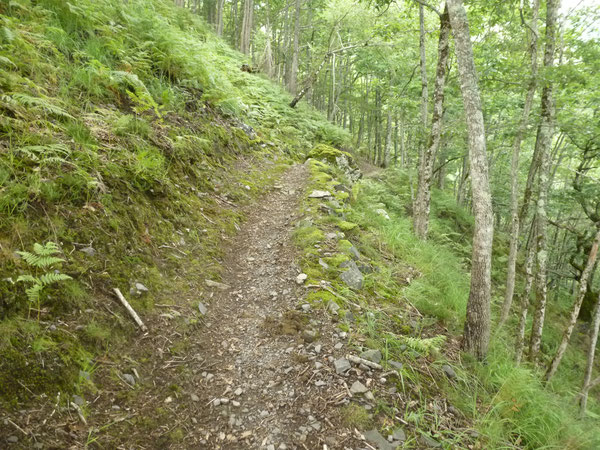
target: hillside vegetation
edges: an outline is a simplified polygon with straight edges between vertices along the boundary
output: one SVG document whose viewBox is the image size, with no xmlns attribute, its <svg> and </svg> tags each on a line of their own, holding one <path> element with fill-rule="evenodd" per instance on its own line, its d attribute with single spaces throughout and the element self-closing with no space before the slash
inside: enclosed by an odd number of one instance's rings
<svg viewBox="0 0 600 450">
<path fill-rule="evenodd" d="M 209 277 L 217 275 L 221 236 L 234 232 L 241 218 L 237 207 L 254 198 L 287 163 L 319 141 L 344 146 L 348 136 L 307 107 L 289 109 L 289 95 L 263 77 L 240 70 L 246 59 L 214 36 L 200 18 L 166 1 L 22 1 L 0 1 L 0 280 L 0 400 L 14 407 L 40 393 L 79 389 L 79 374 L 93 366 L 93 356 L 123 344 L 134 328 L 124 316 L 112 317 L 112 289 L 117 287 L 127 294 L 140 282 L 150 292 L 131 301 L 135 309 L 150 312 L 181 270 Z M 21 274 L 41 275 L 44 270 L 59 270 L 73 279 L 44 287 L 38 302 L 27 300 L 27 282 L 16 282 Z M 32 250 L 34 243 L 56 242 L 63 260 L 44 268 L 30 266 L 15 252 Z"/>
</svg>

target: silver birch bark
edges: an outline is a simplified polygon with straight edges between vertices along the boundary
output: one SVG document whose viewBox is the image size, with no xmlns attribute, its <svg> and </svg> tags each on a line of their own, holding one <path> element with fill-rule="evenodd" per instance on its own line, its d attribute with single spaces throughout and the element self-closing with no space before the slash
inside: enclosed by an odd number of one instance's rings
<svg viewBox="0 0 600 450">
<path fill-rule="evenodd" d="M 289 80 L 288 81 L 288 89 L 291 94 L 295 96 L 297 93 L 297 79 L 298 71 L 299 49 L 300 21 L 300 0 L 295 0 L 295 14 L 294 27 L 293 46 Z"/>
<path fill-rule="evenodd" d="M 593 382 L 592 383 L 592 378 L 595 354 L 600 326 L 600 294 L 596 303 L 596 305 L 590 332 L 590 340 L 588 348 L 587 362 L 583 385 L 580 395 L 580 416 L 584 418 L 586 411 L 589 391 L 595 382 L 597 385 L 600 381 L 600 377 Z"/>
<path fill-rule="evenodd" d="M 546 234 L 547 222 L 547 200 L 549 188 L 550 150 L 554 133 L 554 110 L 553 87 L 551 80 L 546 80 L 542 91 L 541 108 L 541 121 L 538 127 L 536 142 L 536 148 L 541 162 L 538 173 L 538 177 L 537 224 L 538 235 L 536 288 L 537 286 L 536 306 L 532 328 L 529 357 L 531 361 L 535 361 L 540 349 L 544 323 L 547 298 L 547 263 L 548 255 Z M 548 0 L 546 16 L 546 44 L 544 58 L 544 68 L 553 68 L 554 61 L 557 15 L 561 0 Z"/>
<path fill-rule="evenodd" d="M 440 31 L 438 49 L 438 58 L 434 91 L 434 100 L 431 132 L 429 142 L 421 156 L 416 198 L 413 210 L 413 226 L 415 234 L 421 239 L 427 239 L 429 220 L 431 188 L 431 182 L 433 174 L 433 167 L 436 153 L 439 147 L 443 121 L 443 113 L 444 91 L 445 86 L 449 53 L 449 44 L 450 24 L 446 7 L 440 19 Z"/>
<path fill-rule="evenodd" d="M 580 279 L 578 293 L 572 309 L 568 324 L 565 330 L 560 344 L 545 374 L 544 379 L 547 383 L 553 377 L 557 370 L 563 357 L 568 345 L 579 314 L 580 309 L 587 291 L 588 281 L 592 272 L 595 267 L 598 249 L 600 242 L 600 231 L 598 231 L 591 248 L 585 268 Z"/>
<path fill-rule="evenodd" d="M 533 268 L 535 257 L 535 244 L 532 242 L 528 251 L 525 270 L 526 276 L 525 288 L 521 294 L 520 311 L 515 350 L 515 362 L 518 366 L 522 360 L 525 337 L 526 322 L 530 303 L 530 295 L 533 283 Z M 533 223 L 532 228 L 534 229 L 533 234 L 535 237 L 535 223 Z"/>
<path fill-rule="evenodd" d="M 493 234 L 493 215 L 488 173 L 484 121 L 467 17 L 462 0 L 449 0 L 447 3 L 452 31 L 454 36 L 461 90 L 464 104 L 469 138 L 469 153 L 471 173 L 473 207 L 475 219 L 471 265 L 471 281 L 462 347 L 480 360 L 487 355 L 490 333 L 491 269 L 491 261 Z"/>
<path fill-rule="evenodd" d="M 511 166 L 511 221 L 509 255 L 507 266 L 507 278 L 505 296 L 502 308 L 498 327 L 501 328 L 508 318 L 513 299 L 514 294 L 520 223 L 519 218 L 519 206 L 518 202 L 519 188 L 518 178 L 519 172 L 519 159 L 521 143 L 526 132 L 532 107 L 533 101 L 537 86 L 538 58 L 537 42 L 538 40 L 538 28 L 539 0 L 534 0 L 532 7 L 532 11 L 531 24 L 528 26 L 531 32 L 529 54 L 530 52 L 531 68 L 530 79 L 523 109 L 517 132 L 514 139 Z"/>
</svg>

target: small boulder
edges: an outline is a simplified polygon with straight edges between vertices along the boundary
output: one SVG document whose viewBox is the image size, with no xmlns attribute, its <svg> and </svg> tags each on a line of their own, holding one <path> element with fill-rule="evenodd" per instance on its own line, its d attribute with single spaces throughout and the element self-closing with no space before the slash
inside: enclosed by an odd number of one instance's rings
<svg viewBox="0 0 600 450">
<path fill-rule="evenodd" d="M 346 359 L 345 358 L 341 358 L 339 359 L 334 361 L 334 366 L 337 374 L 344 374 L 349 370 L 350 370 L 351 366 L 350 362 Z"/>
<path fill-rule="evenodd" d="M 307 280 L 308 276 L 308 275 L 304 273 L 300 273 L 296 278 L 296 283 L 299 285 L 301 285 Z"/>
<path fill-rule="evenodd" d="M 380 363 L 382 359 L 382 355 L 380 350 L 376 349 L 371 349 L 365 351 L 360 354 L 360 357 L 367 360 L 375 363 L 378 364 Z"/>
<path fill-rule="evenodd" d="M 350 392 L 353 394 L 362 394 L 368 391 L 367 387 L 359 381 L 355 381 L 350 388 Z"/>
<path fill-rule="evenodd" d="M 392 450 L 396 447 L 388 442 L 377 430 L 373 429 L 366 432 L 364 434 L 365 439 L 370 443 L 376 446 L 377 450 Z"/>
<path fill-rule="evenodd" d="M 344 261 L 340 266 L 340 267 L 349 269 L 341 273 L 340 277 L 342 281 L 351 288 L 357 290 L 361 289 L 363 286 L 364 278 L 362 274 L 354 261 Z"/>
<path fill-rule="evenodd" d="M 446 364 L 445 363 L 442 367 L 442 369 L 446 376 L 450 379 L 455 379 L 457 376 L 456 372 L 454 370 L 450 365 Z"/>
<path fill-rule="evenodd" d="M 322 198 L 331 197 L 331 193 L 328 191 L 318 190 L 314 190 L 309 194 L 309 198 Z"/>
</svg>

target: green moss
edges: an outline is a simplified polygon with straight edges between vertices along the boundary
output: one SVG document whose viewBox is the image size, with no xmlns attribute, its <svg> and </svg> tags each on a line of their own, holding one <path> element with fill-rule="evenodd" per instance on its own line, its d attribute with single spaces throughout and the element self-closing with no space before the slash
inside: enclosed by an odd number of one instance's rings
<svg viewBox="0 0 600 450">
<path fill-rule="evenodd" d="M 354 158 L 350 153 L 339 150 L 331 146 L 324 144 L 318 144 L 308 153 L 308 158 L 313 158 L 318 160 L 327 162 L 328 164 L 335 165 L 336 161 L 336 157 L 345 156 L 349 162 L 354 163 Z"/>
<path fill-rule="evenodd" d="M 339 250 L 343 252 L 349 252 L 353 245 L 351 242 L 345 239 L 342 239 L 338 241 L 337 245 Z"/>
<path fill-rule="evenodd" d="M 305 226 L 297 229 L 294 233 L 294 237 L 298 246 L 302 248 L 313 246 L 318 243 L 325 239 L 324 233 L 318 228 L 314 226 Z"/>
<path fill-rule="evenodd" d="M 348 255 L 344 254 L 336 254 L 336 255 L 329 257 L 324 258 L 324 260 L 330 267 L 337 268 L 344 262 L 349 260 L 350 259 Z"/>
<path fill-rule="evenodd" d="M 342 231 L 347 232 L 351 231 L 357 228 L 359 226 L 355 223 L 354 223 L 346 221 L 340 221 L 337 225 Z"/>
<path fill-rule="evenodd" d="M 367 410 L 363 407 L 355 403 L 351 403 L 348 405 L 343 407 L 340 412 L 341 417 L 343 423 L 347 426 L 351 428 L 356 428 L 360 430 L 364 430 L 371 427 L 373 422 L 371 417 Z"/>
</svg>

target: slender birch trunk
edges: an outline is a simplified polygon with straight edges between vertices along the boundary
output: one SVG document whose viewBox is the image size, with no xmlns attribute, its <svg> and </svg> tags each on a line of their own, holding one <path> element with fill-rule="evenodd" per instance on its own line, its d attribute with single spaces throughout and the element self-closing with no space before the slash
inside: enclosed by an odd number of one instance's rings
<svg viewBox="0 0 600 450">
<path fill-rule="evenodd" d="M 554 110 L 553 87 L 551 80 L 547 80 L 544 85 L 541 102 L 541 121 L 539 125 L 536 141 L 536 146 L 541 162 L 538 174 L 538 186 L 539 192 L 537 204 L 538 236 L 536 287 L 537 285 L 536 308 L 532 328 L 529 359 L 535 361 L 540 349 L 544 323 L 547 298 L 547 264 L 548 254 L 546 234 L 547 222 L 547 200 L 549 188 L 550 150 L 554 133 Z M 557 15 L 561 0 L 548 0 L 546 18 L 546 45 L 544 57 L 544 65 L 546 69 L 553 67 L 554 61 L 557 20 Z"/>
<path fill-rule="evenodd" d="M 518 252 L 519 232 L 520 225 L 519 218 L 519 182 L 518 184 L 520 147 L 528 126 L 529 118 L 537 86 L 538 60 L 538 49 L 537 45 L 538 37 L 538 30 L 539 0 L 534 0 L 532 7 L 532 16 L 529 28 L 531 32 L 529 54 L 530 52 L 531 68 L 530 79 L 523 109 L 517 132 L 514 139 L 511 166 L 511 219 L 510 242 L 507 269 L 507 278 L 505 296 L 501 311 L 498 327 L 501 328 L 508 318 L 513 299 L 514 294 L 516 271 L 516 264 Z"/>
<path fill-rule="evenodd" d="M 462 0 L 447 0 L 451 26 L 454 37 L 460 81 L 468 129 L 473 203 L 475 222 L 471 263 L 471 281 L 462 347 L 480 360 L 487 355 L 490 333 L 491 267 L 493 232 L 493 215 L 488 173 L 484 120 L 467 17 Z"/>
<path fill-rule="evenodd" d="M 429 220 L 431 188 L 435 157 L 439 147 L 443 123 L 443 104 L 449 53 L 449 45 L 450 23 L 446 6 L 440 20 L 440 31 L 438 49 L 438 58 L 434 91 L 434 104 L 431 131 L 429 142 L 421 156 L 416 198 L 413 210 L 413 227 L 416 235 L 421 239 L 427 239 Z"/>
<path fill-rule="evenodd" d="M 597 233 L 591 248 L 585 268 L 580 278 L 578 294 L 572 309 L 568 324 L 565 330 L 560 344 L 545 374 L 544 379 L 547 383 L 555 374 L 563 357 L 568 345 L 579 314 L 580 309 L 587 291 L 588 281 L 592 272 L 595 267 L 598 249 L 600 242 L 600 229 Z"/>
<path fill-rule="evenodd" d="M 584 376 L 584 380 L 582 390 L 580 394 L 580 416 L 584 417 L 586 412 L 589 390 L 596 384 L 600 383 L 600 377 L 593 381 L 592 378 L 595 355 L 600 326 L 600 294 L 596 303 L 592 324 L 590 330 L 590 340 L 588 348 L 586 371 Z"/>
<path fill-rule="evenodd" d="M 526 321 L 530 304 L 530 295 L 534 279 L 533 270 L 535 255 L 535 246 L 534 242 L 531 242 L 527 255 L 525 270 L 526 277 L 525 286 L 520 298 L 520 311 L 515 350 L 515 361 L 516 365 L 520 364 L 522 359 L 525 340 Z M 535 225 L 535 218 L 532 224 L 532 235 L 535 236 Z"/>
</svg>

